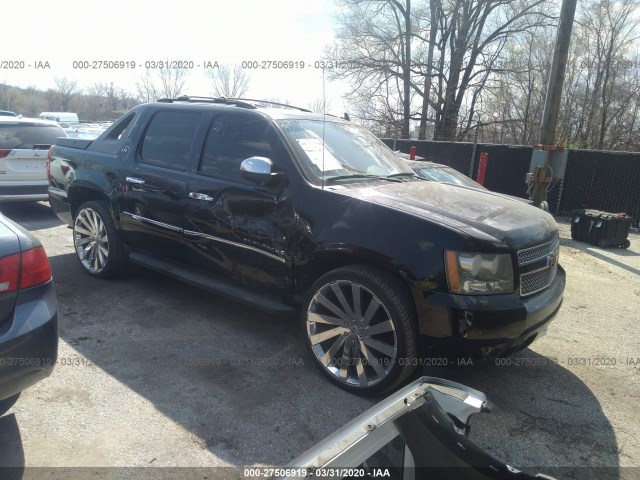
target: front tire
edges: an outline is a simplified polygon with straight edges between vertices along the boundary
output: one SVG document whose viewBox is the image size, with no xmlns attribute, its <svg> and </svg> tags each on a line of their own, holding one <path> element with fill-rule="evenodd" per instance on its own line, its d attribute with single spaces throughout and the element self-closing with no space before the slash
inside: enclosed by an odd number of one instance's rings
<svg viewBox="0 0 640 480">
<path fill-rule="evenodd" d="M 373 395 L 392 389 L 410 376 L 417 366 L 417 343 L 418 331 L 415 318 L 408 294 L 399 281 L 383 270 L 360 265 L 336 269 L 319 278 L 312 286 L 302 308 L 302 319 L 306 346 L 315 364 L 333 383 L 352 393 L 363 395 Z"/>
<path fill-rule="evenodd" d="M 91 275 L 98 278 L 106 278 L 114 276 L 121 272 L 126 261 L 126 256 L 124 252 L 107 204 L 99 201 L 89 201 L 80 206 L 74 218 L 73 239 L 77 256 L 84 270 Z"/>
</svg>

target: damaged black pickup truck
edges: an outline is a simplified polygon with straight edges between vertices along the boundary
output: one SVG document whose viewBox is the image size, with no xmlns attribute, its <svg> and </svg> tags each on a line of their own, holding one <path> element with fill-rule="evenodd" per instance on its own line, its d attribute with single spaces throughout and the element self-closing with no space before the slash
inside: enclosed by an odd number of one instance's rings
<svg viewBox="0 0 640 480">
<path fill-rule="evenodd" d="M 59 139 L 49 152 L 49 196 L 52 209 L 73 228 L 73 240 L 78 259 L 88 274 L 103 278 L 122 272 L 127 260 L 271 312 L 300 312 L 304 341 L 314 362 L 331 381 L 353 393 L 372 394 L 391 389 L 410 376 L 425 355 L 442 366 L 453 353 L 487 357 L 508 355 L 531 344 L 544 330 L 561 306 L 566 274 L 558 264 L 559 238 L 555 220 L 546 212 L 497 194 L 423 180 L 369 131 L 348 121 L 260 101 L 183 97 L 137 106 L 125 114 L 95 140 Z"/>
</svg>

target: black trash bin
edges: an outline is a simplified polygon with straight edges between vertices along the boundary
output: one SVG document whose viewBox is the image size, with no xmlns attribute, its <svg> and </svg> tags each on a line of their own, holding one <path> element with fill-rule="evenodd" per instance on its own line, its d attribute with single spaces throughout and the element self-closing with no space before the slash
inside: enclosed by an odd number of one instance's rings
<svg viewBox="0 0 640 480">
<path fill-rule="evenodd" d="M 611 246 L 620 246 L 627 249 L 630 245 L 628 236 L 633 218 L 623 213 L 613 213 L 588 209 L 572 211 L 571 238 L 575 240 L 586 242 L 605 248 Z"/>
</svg>

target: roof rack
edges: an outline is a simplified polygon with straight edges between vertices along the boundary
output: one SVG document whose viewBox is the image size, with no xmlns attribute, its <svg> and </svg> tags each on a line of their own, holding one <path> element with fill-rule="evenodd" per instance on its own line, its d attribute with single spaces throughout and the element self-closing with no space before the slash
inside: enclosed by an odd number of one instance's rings
<svg viewBox="0 0 640 480">
<path fill-rule="evenodd" d="M 168 98 L 158 99 L 157 102 L 166 103 L 172 103 L 178 101 L 200 103 L 212 103 L 233 104 L 240 107 L 253 109 L 257 108 L 255 104 L 262 105 L 272 105 L 281 107 L 294 109 L 305 112 L 311 113 L 311 111 L 307 109 L 287 104 L 264 100 L 230 97 L 212 97 L 190 96 L 184 95 L 174 99 Z"/>
<path fill-rule="evenodd" d="M 256 109 L 256 106 L 238 99 L 229 98 L 223 97 L 210 97 L 190 96 L 184 95 L 174 99 L 170 98 L 162 98 L 157 100 L 157 102 L 164 103 L 183 102 L 204 103 L 227 104 L 233 104 L 239 107 L 251 109 Z"/>
<path fill-rule="evenodd" d="M 277 102 L 262 100 L 255 99 L 241 98 L 232 97 L 228 100 L 235 100 L 247 102 L 252 102 L 260 104 L 269 105 L 273 105 L 281 107 L 289 108 L 294 109 L 305 112 L 312 113 L 310 110 L 292 105 Z"/>
</svg>

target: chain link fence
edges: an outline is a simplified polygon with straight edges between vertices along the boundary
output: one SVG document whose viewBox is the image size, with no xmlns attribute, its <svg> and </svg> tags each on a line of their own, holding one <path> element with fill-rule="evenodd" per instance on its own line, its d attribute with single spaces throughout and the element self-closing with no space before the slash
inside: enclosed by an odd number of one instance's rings
<svg viewBox="0 0 640 480">
<path fill-rule="evenodd" d="M 559 213 L 566 213 L 577 208 L 587 208 L 601 210 L 616 213 L 623 212 L 633 217 L 637 223 L 640 218 L 640 153 L 585 150 L 572 150 L 569 153 L 568 161 L 559 208 Z"/>
</svg>

